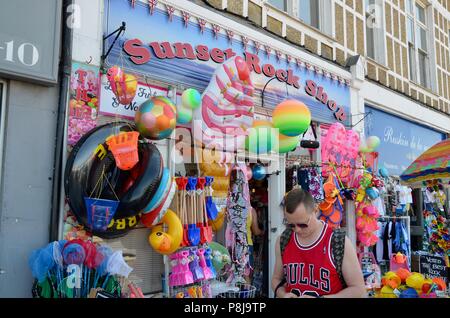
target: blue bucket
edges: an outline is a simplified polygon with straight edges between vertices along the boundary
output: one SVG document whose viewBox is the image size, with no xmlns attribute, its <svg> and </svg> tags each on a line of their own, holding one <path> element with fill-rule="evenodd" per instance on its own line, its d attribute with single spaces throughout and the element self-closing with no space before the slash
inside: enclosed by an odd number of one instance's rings
<svg viewBox="0 0 450 318">
<path fill-rule="evenodd" d="M 113 218 L 119 204 L 119 201 L 102 199 L 97 199 L 86 197 L 84 198 L 85 202 L 87 211 L 87 219 L 88 225 L 91 230 L 100 231 L 106 231 L 109 224 Z"/>
</svg>

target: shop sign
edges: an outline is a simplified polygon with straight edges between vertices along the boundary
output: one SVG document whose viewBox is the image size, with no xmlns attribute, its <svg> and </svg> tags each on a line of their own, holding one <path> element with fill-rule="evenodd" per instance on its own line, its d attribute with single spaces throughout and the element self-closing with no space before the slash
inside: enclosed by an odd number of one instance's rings
<svg viewBox="0 0 450 318">
<path fill-rule="evenodd" d="M 102 76 L 101 87 L 100 110 L 99 109 L 100 114 L 110 116 L 119 117 L 131 120 L 134 120 L 135 114 L 141 104 L 153 96 L 168 96 L 168 89 L 159 86 L 146 84 L 147 83 L 138 83 L 135 97 L 131 103 L 127 105 L 123 105 L 119 103 L 111 88 L 106 76 Z M 182 94 L 178 94 L 178 99 Z"/>
<path fill-rule="evenodd" d="M 0 74 L 10 77 L 34 81 L 46 84 L 57 84 L 60 47 L 61 22 L 62 8 L 62 1 L 46 0 L 33 1 L 25 0 L 20 0 L 10 1 L 2 0 L 0 6 Z"/>
<path fill-rule="evenodd" d="M 209 83 L 215 70 L 219 64 L 236 55 L 243 57 L 252 72 L 251 79 L 254 87 L 260 94 L 265 86 L 264 107 L 273 108 L 284 99 L 291 98 L 304 102 L 312 112 L 313 120 L 323 122 L 341 121 L 345 125 L 349 124 L 350 91 L 348 86 L 322 73 L 316 72 L 315 68 L 297 64 L 280 56 L 275 50 L 260 50 L 246 42 L 242 43 L 242 37 L 236 36 L 230 39 L 226 34 L 221 34 L 207 27 L 214 22 L 210 21 L 203 30 L 193 21 L 186 24 L 182 17 L 175 15 L 169 20 L 165 11 L 156 10 L 150 15 L 144 6 L 131 7 L 127 1 L 113 0 L 107 2 L 107 23 L 106 34 L 112 32 L 125 20 L 127 29 L 124 37 L 113 48 L 106 61 L 109 66 L 118 65 L 138 74 L 167 83 L 204 90 Z"/>
<path fill-rule="evenodd" d="M 447 269 L 444 258 L 439 256 L 427 255 L 421 255 L 419 263 L 420 273 L 424 274 L 426 277 L 433 278 L 437 277 L 442 278 L 447 282 Z"/>
<path fill-rule="evenodd" d="M 445 135 L 439 132 L 414 123 L 368 106 L 366 106 L 365 111 L 368 115 L 365 121 L 365 132 L 366 136 L 375 136 L 379 137 L 381 142 L 377 150 L 379 153 L 378 165 L 386 167 L 391 175 L 401 175 L 416 158 L 432 146 L 445 138 Z"/>
</svg>

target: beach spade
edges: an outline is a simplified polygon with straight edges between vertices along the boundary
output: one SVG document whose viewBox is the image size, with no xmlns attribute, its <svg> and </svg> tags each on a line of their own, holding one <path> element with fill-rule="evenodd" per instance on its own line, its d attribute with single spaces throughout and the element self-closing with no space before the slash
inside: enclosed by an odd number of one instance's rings
<svg viewBox="0 0 450 318">
<path fill-rule="evenodd" d="M 196 208 L 196 212 L 200 214 L 199 221 L 197 225 L 200 229 L 200 243 L 203 244 L 212 240 L 212 230 L 205 221 L 205 213 L 206 215 L 205 206 L 205 189 L 206 179 L 203 177 L 198 178 L 197 186 L 198 190 L 197 192 L 198 196 L 198 200 Z"/>
<path fill-rule="evenodd" d="M 202 237 L 203 243 L 208 243 L 212 241 L 213 235 L 213 231 L 212 227 L 208 224 L 208 218 L 206 208 L 205 196 L 205 192 L 203 192 L 201 198 L 201 202 L 202 222 L 203 226 L 202 227 Z"/>
<path fill-rule="evenodd" d="M 187 207 L 186 192 L 186 188 L 188 183 L 188 179 L 185 177 L 181 177 L 181 185 L 182 189 L 181 198 L 181 204 L 180 208 L 182 212 L 183 224 L 183 233 L 182 246 L 189 246 L 190 242 L 189 243 L 188 230 L 188 222 Z"/>
<path fill-rule="evenodd" d="M 210 220 L 214 220 L 217 218 L 218 214 L 218 210 L 216 205 L 213 201 L 212 194 L 212 184 L 214 180 L 214 177 L 207 176 L 206 178 L 205 176 L 207 190 L 206 201 L 206 207 L 207 215 Z"/>
<path fill-rule="evenodd" d="M 191 222 L 188 227 L 188 235 L 189 241 L 191 246 L 197 246 L 200 242 L 200 230 L 196 225 L 196 192 L 197 178 L 193 177 L 189 177 L 188 182 L 188 189 L 190 197 L 190 203 L 191 201 L 190 208 Z"/>
</svg>

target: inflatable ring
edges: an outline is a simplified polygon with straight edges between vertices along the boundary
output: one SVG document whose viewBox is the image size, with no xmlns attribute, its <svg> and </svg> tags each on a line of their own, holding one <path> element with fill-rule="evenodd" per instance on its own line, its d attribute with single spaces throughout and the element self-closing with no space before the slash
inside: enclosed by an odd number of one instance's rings
<svg viewBox="0 0 450 318">
<path fill-rule="evenodd" d="M 183 228 L 181 222 L 176 213 L 169 209 L 162 219 L 162 223 L 166 224 L 168 228 L 167 232 L 164 232 L 163 228 L 163 224 L 159 224 L 153 227 L 151 233 L 149 237 L 149 243 L 156 252 L 166 255 L 174 253 L 180 246 L 182 240 L 183 232 Z"/>
<path fill-rule="evenodd" d="M 151 227 L 161 222 L 161 220 L 164 216 L 170 205 L 174 197 L 177 186 L 175 181 L 167 183 L 171 186 L 167 188 L 167 192 L 164 194 L 164 198 L 160 205 L 153 210 L 148 213 L 142 215 L 141 222 L 147 227 Z"/>
<path fill-rule="evenodd" d="M 165 193 L 166 195 L 170 189 L 171 184 L 170 179 L 170 171 L 168 168 L 164 168 L 160 184 L 159 184 L 158 188 L 153 197 L 149 203 L 144 209 L 143 215 L 144 214 L 149 213 L 161 204 L 165 197 Z"/>
<path fill-rule="evenodd" d="M 110 136 L 123 132 L 134 131 L 134 127 L 125 122 L 115 122 L 95 128 L 82 137 L 74 147 L 69 156 L 65 170 L 64 181 L 65 191 L 70 208 L 80 224 L 89 229 L 86 206 L 84 201 L 85 197 L 94 197 L 109 200 L 119 200 L 119 204 L 112 220 L 106 231 L 92 231 L 93 234 L 104 238 L 110 238 L 122 236 L 139 221 L 138 215 L 145 207 L 154 195 L 161 180 L 163 168 L 163 158 L 155 145 L 141 142 L 138 145 L 139 161 L 131 170 L 125 171 L 116 168 L 114 157 L 106 145 L 106 139 Z"/>
</svg>

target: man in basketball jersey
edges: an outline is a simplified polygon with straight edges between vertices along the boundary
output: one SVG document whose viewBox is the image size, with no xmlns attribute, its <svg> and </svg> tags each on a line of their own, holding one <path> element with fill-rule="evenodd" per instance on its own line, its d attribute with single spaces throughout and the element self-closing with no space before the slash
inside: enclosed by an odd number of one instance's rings
<svg viewBox="0 0 450 318">
<path fill-rule="evenodd" d="M 311 195 L 301 189 L 295 189 L 286 194 L 284 205 L 288 228 L 276 242 L 276 261 L 272 281 L 272 288 L 277 298 L 285 298 L 342 297 L 355 298 L 364 297 L 366 293 L 362 272 L 355 249 L 350 241 L 343 232 L 341 244 L 337 244 L 334 236 L 336 232 L 324 222 L 316 218 L 317 209 Z"/>
</svg>

